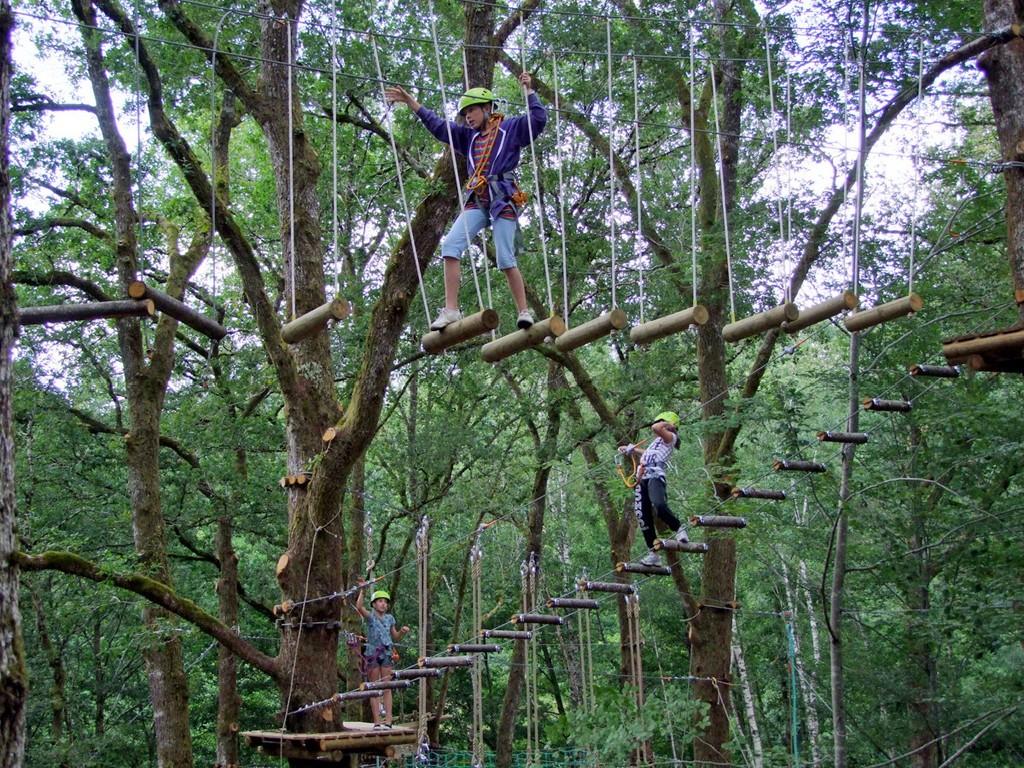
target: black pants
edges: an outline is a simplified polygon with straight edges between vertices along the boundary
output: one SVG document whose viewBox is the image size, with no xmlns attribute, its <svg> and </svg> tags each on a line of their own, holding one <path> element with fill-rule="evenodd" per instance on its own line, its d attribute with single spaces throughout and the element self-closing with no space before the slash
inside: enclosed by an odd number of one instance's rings
<svg viewBox="0 0 1024 768">
<path fill-rule="evenodd" d="M 648 549 L 653 548 L 655 537 L 655 527 L 654 514 L 667 525 L 674 533 L 682 525 L 669 508 L 667 500 L 666 487 L 666 480 L 662 478 L 642 479 L 635 490 L 635 510 L 641 531 Z"/>
</svg>

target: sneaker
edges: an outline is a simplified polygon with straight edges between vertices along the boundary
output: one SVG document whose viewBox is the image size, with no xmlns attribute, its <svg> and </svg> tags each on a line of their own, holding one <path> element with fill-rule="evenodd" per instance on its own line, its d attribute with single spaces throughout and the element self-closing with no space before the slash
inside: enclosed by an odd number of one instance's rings
<svg viewBox="0 0 1024 768">
<path fill-rule="evenodd" d="M 650 551 L 640 560 L 640 564 L 648 566 L 656 566 L 662 564 L 659 556 L 655 551 Z"/>
<path fill-rule="evenodd" d="M 378 722 L 373 725 L 373 729 L 376 730 L 380 730 L 386 728 L 387 726 L 383 723 Z"/>
<path fill-rule="evenodd" d="M 456 309 L 451 309 L 444 307 L 439 312 L 438 317 L 430 324 L 430 330 L 435 331 L 440 331 L 450 324 L 462 319 L 462 313 Z"/>
<path fill-rule="evenodd" d="M 519 312 L 517 319 L 517 327 L 520 329 L 525 330 L 531 327 L 534 323 L 534 319 L 532 314 L 529 309 Z"/>
<path fill-rule="evenodd" d="M 673 538 L 677 541 L 685 543 L 689 541 L 687 532 L 685 528 L 681 526 L 675 533 Z"/>
</svg>

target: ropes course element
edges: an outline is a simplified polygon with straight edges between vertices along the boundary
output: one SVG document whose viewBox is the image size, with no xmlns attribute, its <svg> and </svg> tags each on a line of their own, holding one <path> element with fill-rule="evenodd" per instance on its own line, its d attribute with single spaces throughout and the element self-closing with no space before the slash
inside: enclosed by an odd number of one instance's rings
<svg viewBox="0 0 1024 768">
<path fill-rule="evenodd" d="M 724 528 L 745 528 L 747 524 L 746 518 L 732 516 L 704 515 L 690 516 L 690 524 L 699 527 Z"/>
<path fill-rule="evenodd" d="M 471 736 L 473 759 L 472 768 L 483 768 L 484 756 L 482 671 L 481 665 L 477 664 L 472 667 L 471 675 L 473 694 Z M 481 535 L 484 528 L 478 528 L 470 555 L 472 575 L 473 638 L 480 638 L 482 631 L 482 598 L 481 591 L 482 569 L 482 548 Z M 499 645 L 486 646 L 478 644 L 473 647 L 473 652 L 496 652 L 501 649 Z M 450 649 L 453 653 L 470 652 L 469 646 L 455 644 Z"/>
<path fill-rule="evenodd" d="M 800 309 L 798 317 L 793 320 L 786 320 L 780 325 L 783 331 L 792 334 L 805 329 L 817 323 L 828 319 L 844 311 L 856 309 L 859 305 L 859 297 L 852 291 L 847 290 L 838 295 L 807 308 Z"/>
<path fill-rule="evenodd" d="M 530 768 L 537 765 L 540 759 L 539 750 L 540 734 L 539 699 L 537 685 L 538 654 L 535 636 L 531 636 L 530 640 L 526 641 L 525 652 L 525 673 L 527 733 L 526 765 Z M 514 623 L 527 623 L 519 620 L 528 617 L 540 618 L 531 613 L 536 609 L 537 595 L 538 569 L 536 553 L 530 552 L 528 559 L 521 564 L 522 601 L 523 613 L 513 618 Z M 557 622 L 534 622 L 537 623 L 563 623 L 561 617 L 543 617 L 559 619 Z"/>
<path fill-rule="evenodd" d="M 639 618 L 639 595 L 634 592 L 623 596 L 627 621 L 627 631 L 631 639 L 630 657 L 631 665 L 631 678 L 630 683 L 633 690 L 635 700 L 637 717 L 642 717 L 644 702 L 644 680 L 641 651 L 642 647 L 642 639 Z M 636 764 L 641 766 L 646 760 L 646 745 L 642 743 L 637 747 Z"/>
<path fill-rule="evenodd" d="M 864 444 L 869 441 L 869 437 L 868 433 L 856 432 L 826 431 L 817 432 L 818 441 L 849 444 Z"/>
<path fill-rule="evenodd" d="M 593 648 L 591 630 L 591 620 L 589 610 L 584 610 L 578 617 L 578 631 L 581 680 L 581 701 L 583 712 L 592 713 L 596 710 L 596 699 L 594 685 L 593 660 Z M 587 590 L 582 586 L 583 582 L 577 582 L 577 598 L 580 602 L 591 600 L 587 595 Z"/>
<path fill-rule="evenodd" d="M 653 550 L 658 551 L 662 550 L 693 554 L 703 554 L 707 552 L 709 548 L 709 544 L 702 542 L 684 542 L 680 541 L 674 539 L 655 539 Z"/>
<path fill-rule="evenodd" d="M 422 519 L 416 537 L 417 587 L 419 628 L 418 633 L 419 659 L 427 657 L 427 635 L 429 623 L 429 520 L 425 514 Z M 417 746 L 416 762 L 425 765 L 429 760 L 430 747 L 427 730 L 428 712 L 428 691 L 425 681 L 430 678 L 426 675 L 422 675 L 418 693 L 418 712 L 416 742 Z M 441 675 L 441 670 L 418 664 L 422 672 L 436 671 L 436 676 Z M 396 671 L 394 677 L 401 679 Z M 429 323 L 429 310 L 427 314 Z"/>
<path fill-rule="evenodd" d="M 914 364 L 909 369 L 909 374 L 914 377 L 958 378 L 960 374 L 960 370 L 955 366 L 945 366 L 922 364 Z"/>
<path fill-rule="evenodd" d="M 773 469 L 776 471 L 787 471 L 817 473 L 823 473 L 827 471 L 827 466 L 821 462 L 802 460 L 793 460 L 777 459 L 773 461 Z"/>
</svg>

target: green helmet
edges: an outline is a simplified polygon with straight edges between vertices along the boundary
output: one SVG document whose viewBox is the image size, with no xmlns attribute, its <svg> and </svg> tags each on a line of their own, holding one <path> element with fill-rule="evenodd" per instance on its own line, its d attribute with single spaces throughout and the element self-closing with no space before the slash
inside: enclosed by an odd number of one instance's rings
<svg viewBox="0 0 1024 768">
<path fill-rule="evenodd" d="M 680 416 L 675 412 L 669 411 L 665 411 L 658 414 L 655 418 L 653 423 L 662 422 L 662 421 L 670 423 L 673 427 L 678 427 L 680 420 Z"/>
<path fill-rule="evenodd" d="M 380 589 L 375 591 L 372 595 L 371 600 L 371 604 L 377 600 L 382 598 L 391 601 L 391 597 L 389 592 L 382 589 Z"/>
<path fill-rule="evenodd" d="M 486 88 L 480 87 L 468 89 L 460 99 L 458 105 L 458 109 L 460 116 L 469 106 L 488 104 L 494 101 L 495 97 L 492 91 Z"/>
</svg>

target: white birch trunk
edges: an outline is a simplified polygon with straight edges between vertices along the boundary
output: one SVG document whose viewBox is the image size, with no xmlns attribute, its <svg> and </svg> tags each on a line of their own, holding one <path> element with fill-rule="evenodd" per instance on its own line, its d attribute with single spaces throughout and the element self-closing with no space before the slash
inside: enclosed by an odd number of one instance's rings
<svg viewBox="0 0 1024 768">
<path fill-rule="evenodd" d="M 764 768 L 763 753 L 763 747 L 757 722 L 755 705 L 745 662 L 739 638 L 734 615 L 732 633 L 732 656 L 738 672 L 751 744 L 750 764 L 755 768 Z"/>
</svg>

